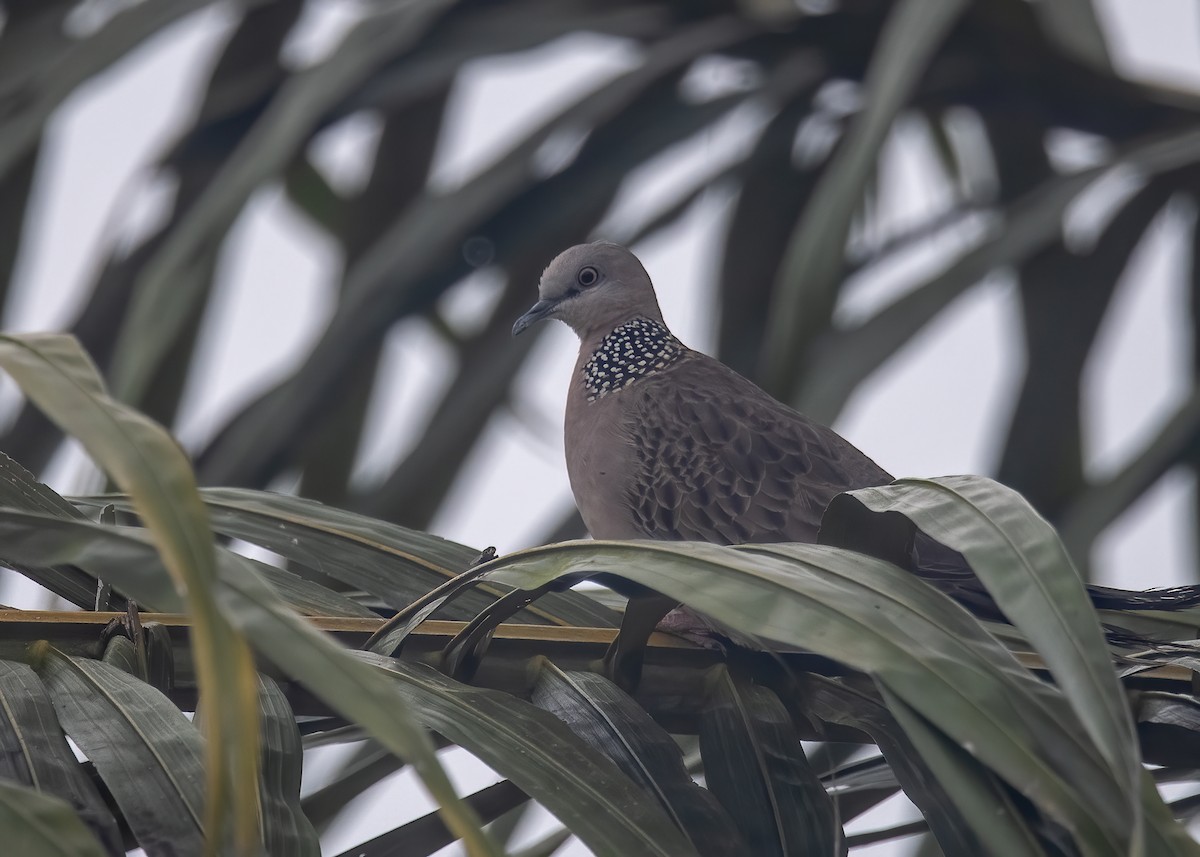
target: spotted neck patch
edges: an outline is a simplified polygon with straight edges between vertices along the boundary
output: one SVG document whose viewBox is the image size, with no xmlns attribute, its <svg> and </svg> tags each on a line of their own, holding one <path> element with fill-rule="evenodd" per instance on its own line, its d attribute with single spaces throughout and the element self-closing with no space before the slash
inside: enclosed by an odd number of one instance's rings
<svg viewBox="0 0 1200 857">
<path fill-rule="evenodd" d="M 589 402 L 626 388 L 641 378 L 654 374 L 680 359 L 687 351 L 686 347 L 660 323 L 642 316 L 620 325 L 604 338 L 583 368 L 583 381 Z"/>
</svg>

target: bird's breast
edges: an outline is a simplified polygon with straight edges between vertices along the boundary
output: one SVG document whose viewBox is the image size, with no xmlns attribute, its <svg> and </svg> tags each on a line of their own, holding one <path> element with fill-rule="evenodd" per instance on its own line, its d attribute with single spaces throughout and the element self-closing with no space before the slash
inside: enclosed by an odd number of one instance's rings
<svg viewBox="0 0 1200 857">
<path fill-rule="evenodd" d="M 628 438 L 623 436 L 619 394 L 590 401 L 582 390 L 573 390 L 569 398 L 565 428 L 565 446 L 568 475 L 575 500 L 585 524 L 594 538 L 619 539 L 640 537 L 629 520 L 627 496 L 631 471 L 632 457 Z"/>
</svg>

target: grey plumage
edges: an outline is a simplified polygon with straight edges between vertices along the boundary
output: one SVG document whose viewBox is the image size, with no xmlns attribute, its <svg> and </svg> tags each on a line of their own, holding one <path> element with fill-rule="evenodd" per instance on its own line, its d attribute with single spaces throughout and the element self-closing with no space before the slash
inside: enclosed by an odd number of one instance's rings
<svg viewBox="0 0 1200 857">
<path fill-rule="evenodd" d="M 816 540 L 824 508 L 840 492 L 891 482 L 891 476 L 837 433 L 782 404 L 722 363 L 685 347 L 665 326 L 649 276 L 633 254 L 616 244 L 598 243 L 569 248 L 552 261 L 541 277 L 538 302 L 514 324 L 514 335 L 543 318 L 559 318 L 577 333 L 582 343 L 568 394 L 565 422 L 567 465 L 575 500 L 592 536 L 602 539 L 694 540 L 722 544 Z M 1004 618 L 986 590 L 956 552 L 917 532 L 906 556 L 887 556 L 926 578 L 977 613 L 995 620 Z M 607 672 L 627 690 L 637 685 L 646 638 L 675 602 L 607 576 L 604 581 L 630 595 L 621 632 L 605 658 Z M 1200 586 L 1141 593 L 1088 585 L 1089 596 L 1099 609 L 1176 610 L 1200 603 Z M 696 615 L 678 611 L 674 630 L 704 637 L 711 626 Z"/>
<path fill-rule="evenodd" d="M 540 300 L 514 327 L 515 334 L 540 318 L 560 318 L 580 335 L 581 348 L 568 395 L 565 423 L 567 463 L 574 496 L 588 530 L 595 538 L 693 540 L 724 544 L 814 540 L 827 502 L 842 491 L 890 482 L 891 476 L 841 436 L 779 402 L 720 362 L 684 346 L 665 326 L 649 276 L 633 254 L 616 244 L 598 243 L 569 248 L 548 265 L 539 285 Z"/>
</svg>

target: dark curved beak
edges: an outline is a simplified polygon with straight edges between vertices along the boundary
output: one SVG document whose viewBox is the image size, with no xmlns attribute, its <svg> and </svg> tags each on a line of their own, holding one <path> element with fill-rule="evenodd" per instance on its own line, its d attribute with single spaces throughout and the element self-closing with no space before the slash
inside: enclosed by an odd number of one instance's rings
<svg viewBox="0 0 1200 857">
<path fill-rule="evenodd" d="M 557 305 L 557 301 L 545 300 L 538 300 L 526 313 L 516 320 L 512 329 L 513 336 L 517 336 L 533 324 L 549 316 Z"/>
</svg>

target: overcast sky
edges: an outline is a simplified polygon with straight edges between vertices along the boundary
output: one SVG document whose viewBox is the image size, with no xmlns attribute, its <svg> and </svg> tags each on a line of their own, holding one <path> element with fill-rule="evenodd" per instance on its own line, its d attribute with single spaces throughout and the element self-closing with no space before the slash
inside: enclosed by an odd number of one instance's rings
<svg viewBox="0 0 1200 857">
<path fill-rule="evenodd" d="M 171 189 L 144 169 L 174 129 L 185 127 L 230 18 L 217 8 L 188 19 L 76 94 L 52 122 L 10 316 L 20 329 L 59 329 L 71 319 L 94 266 L 112 241 L 134 241 L 161 211 Z M 992 471 L 1021 371 L 1013 283 L 999 276 L 970 291 L 862 388 L 835 427 L 898 476 Z M 193 445 L 211 435 L 242 402 L 290 369 L 322 329 L 340 263 L 332 243 L 288 208 L 279 192 L 267 190 L 255 196 L 224 247 L 217 291 L 201 342 L 206 369 L 191 381 L 181 417 L 180 438 Z M 1188 240 L 1186 213 L 1157 223 L 1118 293 L 1088 372 L 1086 396 L 1088 472 L 1098 476 L 1122 466 L 1188 393 L 1190 358 L 1184 312 L 1188 287 L 1169 250 Z M 498 419 L 460 485 L 435 523 L 436 531 L 466 543 L 508 551 L 530 544 L 571 502 L 562 456 L 561 415 L 576 342 L 561 324 L 543 338 L 519 385 L 517 414 Z M 617 40 L 579 36 L 540 51 L 476 63 L 465 69 L 453 99 L 434 174 L 435 186 L 453 185 L 487 164 L 533 122 L 638 61 L 633 47 Z M 1104 579 L 1142 588 L 1185 580 L 1192 562 L 1192 476 L 1177 472 L 1162 482 L 1100 541 L 1096 564 Z M 678 226 L 636 247 L 657 285 L 667 321 L 688 345 L 712 352 L 716 322 L 704 313 L 729 200 L 715 193 L 702 200 Z M 1190 0 L 1105 0 L 1101 6 L 1120 68 L 1130 76 L 1200 90 L 1200 17 Z M 388 340 L 387 403 L 376 415 L 359 468 L 362 478 L 405 453 L 444 378 L 438 341 L 417 321 L 398 326 Z M 668 193 L 681 174 L 729 154 L 747 137 L 747 116 L 654 164 L 625 189 L 611 220 L 618 224 L 649 195 Z M 884 192 L 897 223 L 920 220 L 944 204 L 917 149 L 894 140 L 886 155 L 897 168 Z M 838 307 L 844 315 L 866 314 L 936 261 L 944 247 L 924 248 L 901 268 L 854 281 Z M 321 143 L 318 158 L 336 182 L 354 185 L 375 134 L 370 121 L 346 122 Z M 343 4 L 323 3 L 288 49 L 298 64 L 318 59 L 348 23 Z M 496 285 L 484 274 L 463 285 L 448 300 L 454 317 L 466 325 L 487 308 Z M 377 812 L 348 828 L 336 827 L 325 841 L 330 854 L 364 839 L 392 819 Z M 495 779 L 471 761 L 453 767 L 466 787 Z M 374 794 L 368 803 L 379 808 L 414 791 L 402 782 Z M 73 467 L 59 466 L 52 482 L 63 492 L 79 488 Z"/>
</svg>

